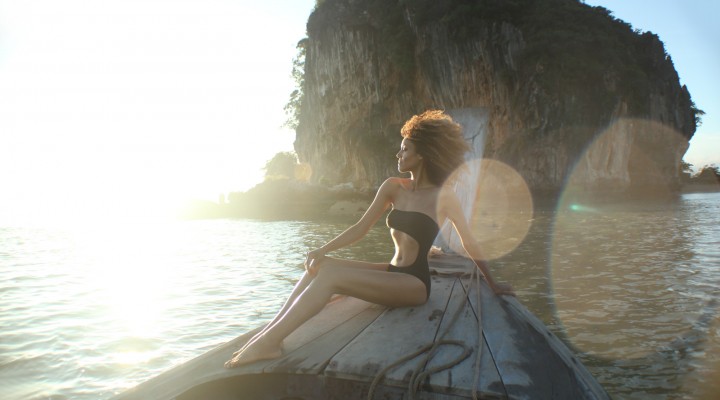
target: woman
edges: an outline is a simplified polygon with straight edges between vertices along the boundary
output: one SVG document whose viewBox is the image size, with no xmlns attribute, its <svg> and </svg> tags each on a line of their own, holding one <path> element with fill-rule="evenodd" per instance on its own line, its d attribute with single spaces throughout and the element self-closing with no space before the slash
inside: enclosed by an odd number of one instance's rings
<svg viewBox="0 0 720 400">
<path fill-rule="evenodd" d="M 513 294 L 511 285 L 495 283 L 482 259 L 482 253 L 472 234 L 454 192 L 443 184 L 450 174 L 462 164 L 468 147 L 461 134 L 461 127 L 442 111 L 427 111 L 408 120 L 401 130 L 402 140 L 400 150 L 397 154 L 399 172 L 411 174 L 409 178 L 390 177 L 380 187 L 371 205 L 358 222 L 319 249 L 309 252 L 305 262 L 306 272 L 294 288 L 288 300 L 273 320 L 230 359 L 224 365 L 230 368 L 260 360 L 280 357 L 282 340 L 312 316 L 320 312 L 334 294 L 353 296 L 367 301 L 392 307 L 418 306 L 426 302 L 430 293 L 430 277 L 427 254 L 443 222 L 449 218 L 461 238 L 462 246 L 481 270 L 495 294 Z M 390 264 L 353 261 L 330 258 L 326 254 L 356 242 L 364 236 L 390 206 L 393 210 L 388 214 L 387 221 L 395 246 L 395 253 Z"/>
</svg>

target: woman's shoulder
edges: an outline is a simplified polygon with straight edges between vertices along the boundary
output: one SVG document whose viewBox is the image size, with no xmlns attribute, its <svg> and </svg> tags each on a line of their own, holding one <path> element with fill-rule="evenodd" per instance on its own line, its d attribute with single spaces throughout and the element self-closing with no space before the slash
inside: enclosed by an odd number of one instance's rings
<svg viewBox="0 0 720 400">
<path fill-rule="evenodd" d="M 388 177 L 383 183 L 381 187 L 386 187 L 389 189 L 404 189 L 408 187 L 411 183 L 409 178 L 393 177 Z"/>
<path fill-rule="evenodd" d="M 396 200 L 402 197 L 405 192 L 407 192 L 408 188 L 411 183 L 409 179 L 397 177 L 390 177 L 385 180 L 381 186 L 378 191 L 378 195 L 385 198 L 388 201 L 394 204 Z"/>
<path fill-rule="evenodd" d="M 459 207 L 460 203 L 456 193 L 452 187 L 448 185 L 444 185 L 440 190 L 438 197 L 438 207 L 445 210 L 454 208 Z"/>
</svg>

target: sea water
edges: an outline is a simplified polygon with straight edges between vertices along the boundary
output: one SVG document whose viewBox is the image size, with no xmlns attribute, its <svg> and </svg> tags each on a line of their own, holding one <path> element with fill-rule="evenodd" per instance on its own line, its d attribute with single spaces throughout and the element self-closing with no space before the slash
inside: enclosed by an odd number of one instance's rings
<svg viewBox="0 0 720 400">
<path fill-rule="evenodd" d="M 274 221 L 220 219 L 196 221 L 157 221 L 141 220 L 80 222 L 63 226 L 0 226 L 0 399 L 106 399 L 236 337 L 270 319 L 303 271 L 304 254 L 331 239 L 352 223 L 350 219 L 315 221 Z M 717 294 L 720 290 L 720 193 L 686 195 L 671 203 L 614 205 L 541 210 L 533 216 L 530 232 L 515 251 L 491 263 L 496 279 L 513 283 L 520 300 L 564 340 L 615 399 L 713 398 L 720 389 L 720 329 Z M 377 262 L 390 260 L 393 244 L 381 221 L 361 242 L 335 255 Z"/>
</svg>

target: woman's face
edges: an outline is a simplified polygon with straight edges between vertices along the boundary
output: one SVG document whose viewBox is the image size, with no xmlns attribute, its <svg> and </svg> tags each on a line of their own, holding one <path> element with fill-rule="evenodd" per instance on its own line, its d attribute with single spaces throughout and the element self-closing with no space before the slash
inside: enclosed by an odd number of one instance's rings
<svg viewBox="0 0 720 400">
<path fill-rule="evenodd" d="M 398 159 L 398 171 L 403 173 L 406 172 L 417 171 L 422 163 L 422 158 L 416 151 L 415 144 L 410 140 L 404 138 L 401 143 L 400 151 L 395 155 Z"/>
</svg>

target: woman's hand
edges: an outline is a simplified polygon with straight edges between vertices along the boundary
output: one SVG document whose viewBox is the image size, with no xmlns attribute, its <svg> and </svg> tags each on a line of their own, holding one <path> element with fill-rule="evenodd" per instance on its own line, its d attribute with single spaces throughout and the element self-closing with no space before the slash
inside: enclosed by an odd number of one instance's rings
<svg viewBox="0 0 720 400">
<path fill-rule="evenodd" d="M 496 295 L 506 295 L 515 296 L 515 293 L 511 285 L 506 283 L 494 283 L 490 286 Z"/>
<path fill-rule="evenodd" d="M 307 252 L 307 256 L 304 264 L 307 272 L 309 274 L 312 276 L 316 275 L 319 269 L 322 262 L 326 257 L 325 253 L 319 249 Z"/>
</svg>

